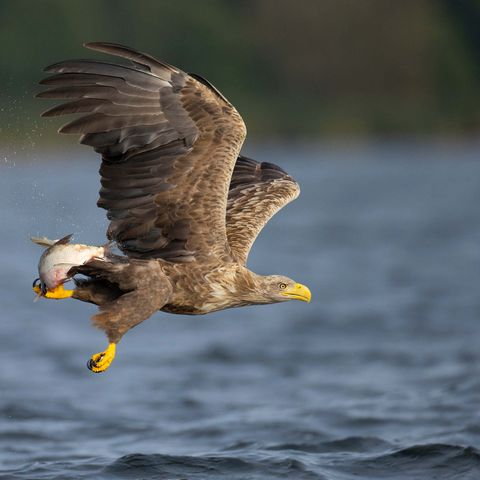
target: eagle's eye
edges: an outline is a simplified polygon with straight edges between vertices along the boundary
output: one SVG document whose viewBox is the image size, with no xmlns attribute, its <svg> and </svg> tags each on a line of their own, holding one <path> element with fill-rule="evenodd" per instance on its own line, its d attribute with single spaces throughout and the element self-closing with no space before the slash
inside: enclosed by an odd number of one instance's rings
<svg viewBox="0 0 480 480">
<path fill-rule="evenodd" d="M 279 283 L 279 285 L 278 285 L 281 290 L 286 289 L 287 285 L 284 283 Z"/>
</svg>

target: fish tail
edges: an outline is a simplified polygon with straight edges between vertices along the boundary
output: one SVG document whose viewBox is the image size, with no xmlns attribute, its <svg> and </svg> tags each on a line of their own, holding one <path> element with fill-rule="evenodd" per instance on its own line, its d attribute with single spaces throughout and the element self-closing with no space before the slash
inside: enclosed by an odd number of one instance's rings
<svg viewBox="0 0 480 480">
<path fill-rule="evenodd" d="M 70 243 L 70 241 L 73 235 L 73 233 L 68 235 L 67 235 L 63 237 L 58 240 L 55 241 L 54 245 L 61 245 Z"/>
<path fill-rule="evenodd" d="M 30 238 L 32 242 L 37 244 L 45 248 L 48 248 L 54 245 L 56 241 L 57 240 L 52 240 L 45 237 L 39 237 L 31 236 Z"/>
</svg>

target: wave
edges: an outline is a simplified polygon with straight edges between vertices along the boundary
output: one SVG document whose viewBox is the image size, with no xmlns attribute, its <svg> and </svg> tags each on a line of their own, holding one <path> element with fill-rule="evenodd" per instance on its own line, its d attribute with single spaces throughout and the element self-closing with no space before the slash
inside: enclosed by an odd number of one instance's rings
<svg viewBox="0 0 480 480">
<path fill-rule="evenodd" d="M 218 478 L 264 480 L 283 478 L 299 480 L 423 480 L 434 479 L 439 480 L 468 479 L 477 480 L 480 476 L 480 451 L 473 447 L 444 444 L 431 444 L 417 445 L 375 454 L 365 453 L 364 449 L 379 448 L 386 443 L 374 437 L 348 437 L 337 441 L 320 443 L 315 449 L 312 444 L 280 444 L 274 447 L 258 448 L 254 454 L 250 448 L 249 453 L 237 456 L 227 455 L 200 455 L 196 456 L 134 453 L 123 456 L 111 462 L 98 458 L 68 458 L 52 462 L 44 458 L 16 469 L 0 471 L 0 480 L 43 479 L 60 478 L 64 480 L 96 479 L 102 480 L 139 478 L 143 480 L 167 478 L 171 480 L 209 480 Z M 291 451 L 284 456 L 279 453 L 280 448 Z"/>
<path fill-rule="evenodd" d="M 120 458 L 104 469 L 104 473 L 122 478 L 132 478 L 132 474 L 137 478 L 164 478 L 175 479 L 185 478 L 198 480 L 202 479 L 221 478 L 237 479 L 254 478 L 270 479 L 277 478 L 294 478 L 300 480 L 328 480 L 327 478 L 311 470 L 302 462 L 294 458 L 274 459 L 248 459 L 230 456 L 177 456 L 157 454 L 148 455 L 142 454 L 130 454 Z"/>
<path fill-rule="evenodd" d="M 427 444 L 415 445 L 385 453 L 357 459 L 337 466 L 338 470 L 351 475 L 355 478 L 376 479 L 393 479 L 424 480 L 432 478 L 439 480 L 452 480 L 456 478 L 467 479 L 480 479 L 480 452 L 475 447 L 433 443 Z"/>
<path fill-rule="evenodd" d="M 370 437 L 353 436 L 331 441 L 314 442 L 282 443 L 269 446 L 266 449 L 276 451 L 287 451 L 289 450 L 302 452 L 315 453 L 344 452 L 371 452 L 377 450 L 385 450 L 391 447 L 391 444 L 377 437 Z"/>
</svg>

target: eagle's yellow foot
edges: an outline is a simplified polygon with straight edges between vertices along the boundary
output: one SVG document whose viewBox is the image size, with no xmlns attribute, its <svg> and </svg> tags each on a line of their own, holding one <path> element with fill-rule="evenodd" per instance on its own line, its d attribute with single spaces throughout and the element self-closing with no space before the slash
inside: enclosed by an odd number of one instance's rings
<svg viewBox="0 0 480 480">
<path fill-rule="evenodd" d="M 107 370 L 110 365 L 115 357 L 116 347 L 116 343 L 110 343 L 105 351 L 92 355 L 91 359 L 88 361 L 87 366 L 92 372 L 96 373 L 100 373 Z"/>
<path fill-rule="evenodd" d="M 68 298 L 72 296 L 75 290 L 66 290 L 62 284 L 52 290 L 48 290 L 43 294 L 39 285 L 34 285 L 33 290 L 37 295 L 42 296 L 46 298 L 53 299 L 63 299 Z"/>
</svg>

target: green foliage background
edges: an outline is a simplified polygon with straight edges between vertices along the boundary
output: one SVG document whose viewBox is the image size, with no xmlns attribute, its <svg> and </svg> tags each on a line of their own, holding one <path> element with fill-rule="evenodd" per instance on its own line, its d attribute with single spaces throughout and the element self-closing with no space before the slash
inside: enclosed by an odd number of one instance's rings
<svg viewBox="0 0 480 480">
<path fill-rule="evenodd" d="M 476 135 L 480 129 L 480 1 L 474 0 L 207 0 L 159 1 L 149 0 L 0 0 L 1 102 L 1 135 L 20 135 L 39 127 L 37 115 L 48 106 L 42 101 L 32 99 L 44 66 L 66 58 L 96 56 L 80 46 L 87 41 L 111 41 L 127 44 L 210 80 L 234 103 L 242 114 L 253 137 L 375 136 L 417 134 Z M 49 126 L 47 141 L 54 130 Z"/>
</svg>

